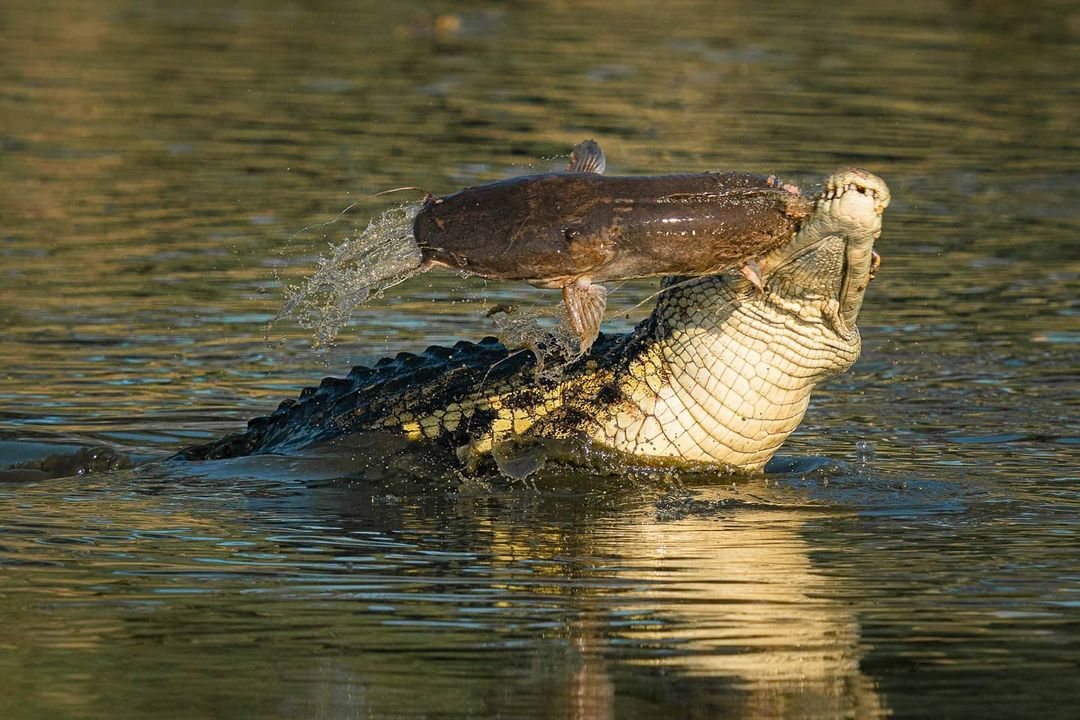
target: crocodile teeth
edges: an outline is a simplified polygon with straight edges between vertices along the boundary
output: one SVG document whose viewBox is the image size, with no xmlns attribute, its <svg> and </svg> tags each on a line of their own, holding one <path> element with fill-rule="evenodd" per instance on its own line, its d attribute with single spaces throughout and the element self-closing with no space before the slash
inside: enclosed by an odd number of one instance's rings
<svg viewBox="0 0 1080 720">
<path fill-rule="evenodd" d="M 853 181 L 847 183 L 840 187 L 833 185 L 827 186 L 816 202 L 818 205 L 823 204 L 836 199 L 849 192 L 858 192 L 868 196 L 873 199 L 876 203 L 880 203 L 880 197 L 878 191 L 874 188 L 859 184 L 858 182 Z M 877 214 L 882 214 L 884 207 L 879 208 L 881 209 L 876 209 Z"/>
</svg>

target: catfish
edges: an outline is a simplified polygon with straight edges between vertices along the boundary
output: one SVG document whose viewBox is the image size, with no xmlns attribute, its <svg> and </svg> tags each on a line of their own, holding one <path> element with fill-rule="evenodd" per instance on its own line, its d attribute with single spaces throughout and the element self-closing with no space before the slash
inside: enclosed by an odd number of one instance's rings
<svg viewBox="0 0 1080 720">
<path fill-rule="evenodd" d="M 651 176 L 605 176 L 606 156 L 595 141 L 586 140 L 574 148 L 567 171 L 524 176 L 466 188 L 445 197 L 426 197 L 413 223 L 413 234 L 421 253 L 420 272 L 439 266 L 490 279 L 525 281 L 539 288 L 561 288 L 571 327 L 580 340 L 580 351 L 585 352 L 597 337 L 606 302 L 605 282 L 666 275 L 701 276 L 737 269 L 761 292 L 765 283 L 756 259 L 789 241 L 814 206 L 797 188 L 769 176 L 735 172 L 713 172 Z"/>
</svg>

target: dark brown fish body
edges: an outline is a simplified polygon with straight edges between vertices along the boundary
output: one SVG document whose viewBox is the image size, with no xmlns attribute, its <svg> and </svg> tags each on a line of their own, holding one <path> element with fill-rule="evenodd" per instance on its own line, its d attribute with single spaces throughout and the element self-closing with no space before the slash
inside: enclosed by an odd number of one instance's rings
<svg viewBox="0 0 1080 720">
<path fill-rule="evenodd" d="M 575 146 L 567 172 L 527 176 L 465 189 L 445 197 L 427 199 L 414 221 L 414 237 L 422 254 L 421 270 L 440 265 L 488 278 L 525 281 L 537 286 L 561 288 L 571 327 L 579 335 L 583 352 L 596 339 L 606 302 L 604 282 L 649 276 L 714 274 L 737 267 L 761 290 L 763 284 L 755 258 L 788 242 L 812 207 L 796 188 L 778 183 L 775 178 L 735 172 L 648 176 L 604 177 L 606 161 L 598 143 L 589 139 Z"/>
<path fill-rule="evenodd" d="M 607 177 L 590 171 L 527 176 L 470 188 L 426 202 L 414 222 L 414 234 L 426 262 L 489 278 L 523 280 L 542 287 L 562 287 L 582 277 L 595 282 L 664 275 L 703 275 L 731 268 L 786 243 L 812 208 L 809 201 L 764 176 L 735 172 L 647 176 Z"/>
</svg>

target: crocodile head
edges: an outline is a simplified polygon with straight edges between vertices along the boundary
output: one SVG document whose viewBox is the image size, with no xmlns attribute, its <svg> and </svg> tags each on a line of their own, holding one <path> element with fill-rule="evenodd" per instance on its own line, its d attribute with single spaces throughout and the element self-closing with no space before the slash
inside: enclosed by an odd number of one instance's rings
<svg viewBox="0 0 1080 720">
<path fill-rule="evenodd" d="M 772 277 L 774 290 L 779 296 L 802 303 L 817 303 L 829 306 L 838 321 L 837 331 L 842 335 L 851 334 L 862 303 L 864 292 L 877 267 L 878 259 L 872 247 L 881 232 L 882 215 L 892 198 L 884 181 L 865 170 L 850 168 L 834 172 L 826 180 L 814 201 L 814 209 L 791 242 L 767 255 L 760 264 Z"/>
<path fill-rule="evenodd" d="M 758 263 L 765 279 L 760 291 L 738 272 L 690 280 L 671 278 L 654 314 L 657 325 L 655 351 L 662 360 L 640 363 L 639 384 L 657 388 L 653 395 L 637 390 L 644 420 L 635 424 L 630 412 L 614 418 L 599 435 L 607 442 L 637 454 L 717 462 L 759 470 L 800 422 L 814 387 L 850 367 L 860 354 L 861 340 L 855 321 L 876 262 L 873 249 L 890 196 L 884 181 L 864 171 L 847 169 L 831 174 L 815 197 L 813 208 L 789 242 L 765 255 Z"/>
</svg>

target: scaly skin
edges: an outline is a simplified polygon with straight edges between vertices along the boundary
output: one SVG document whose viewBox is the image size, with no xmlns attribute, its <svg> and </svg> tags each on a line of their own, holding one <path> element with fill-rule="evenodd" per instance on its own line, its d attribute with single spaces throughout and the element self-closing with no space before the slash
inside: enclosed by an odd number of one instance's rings
<svg viewBox="0 0 1080 720">
<path fill-rule="evenodd" d="M 890 195 L 884 182 L 863 170 L 842 170 L 829 177 L 810 214 L 790 242 L 765 256 L 760 264 L 767 281 L 761 293 L 738 273 L 690 279 L 668 278 L 655 311 L 626 336 L 602 336 L 587 355 L 568 364 L 557 380 L 537 376 L 532 352 L 509 352 L 493 338 L 381 361 L 375 368 L 355 368 L 346 379 L 326 379 L 319 388 L 307 388 L 296 402 L 287 401 L 270 417 L 253 420 L 245 432 L 180 452 L 179 459 L 206 459 L 291 450 L 329 439 L 344 442 L 349 434 L 375 431 L 401 434 L 454 449 L 462 460 L 471 465 L 505 441 L 554 438 L 581 439 L 639 457 L 678 462 L 714 462 L 751 470 L 760 470 L 802 420 L 814 386 L 848 368 L 858 357 L 861 339 L 854 323 L 875 264 L 873 248 Z"/>
</svg>

